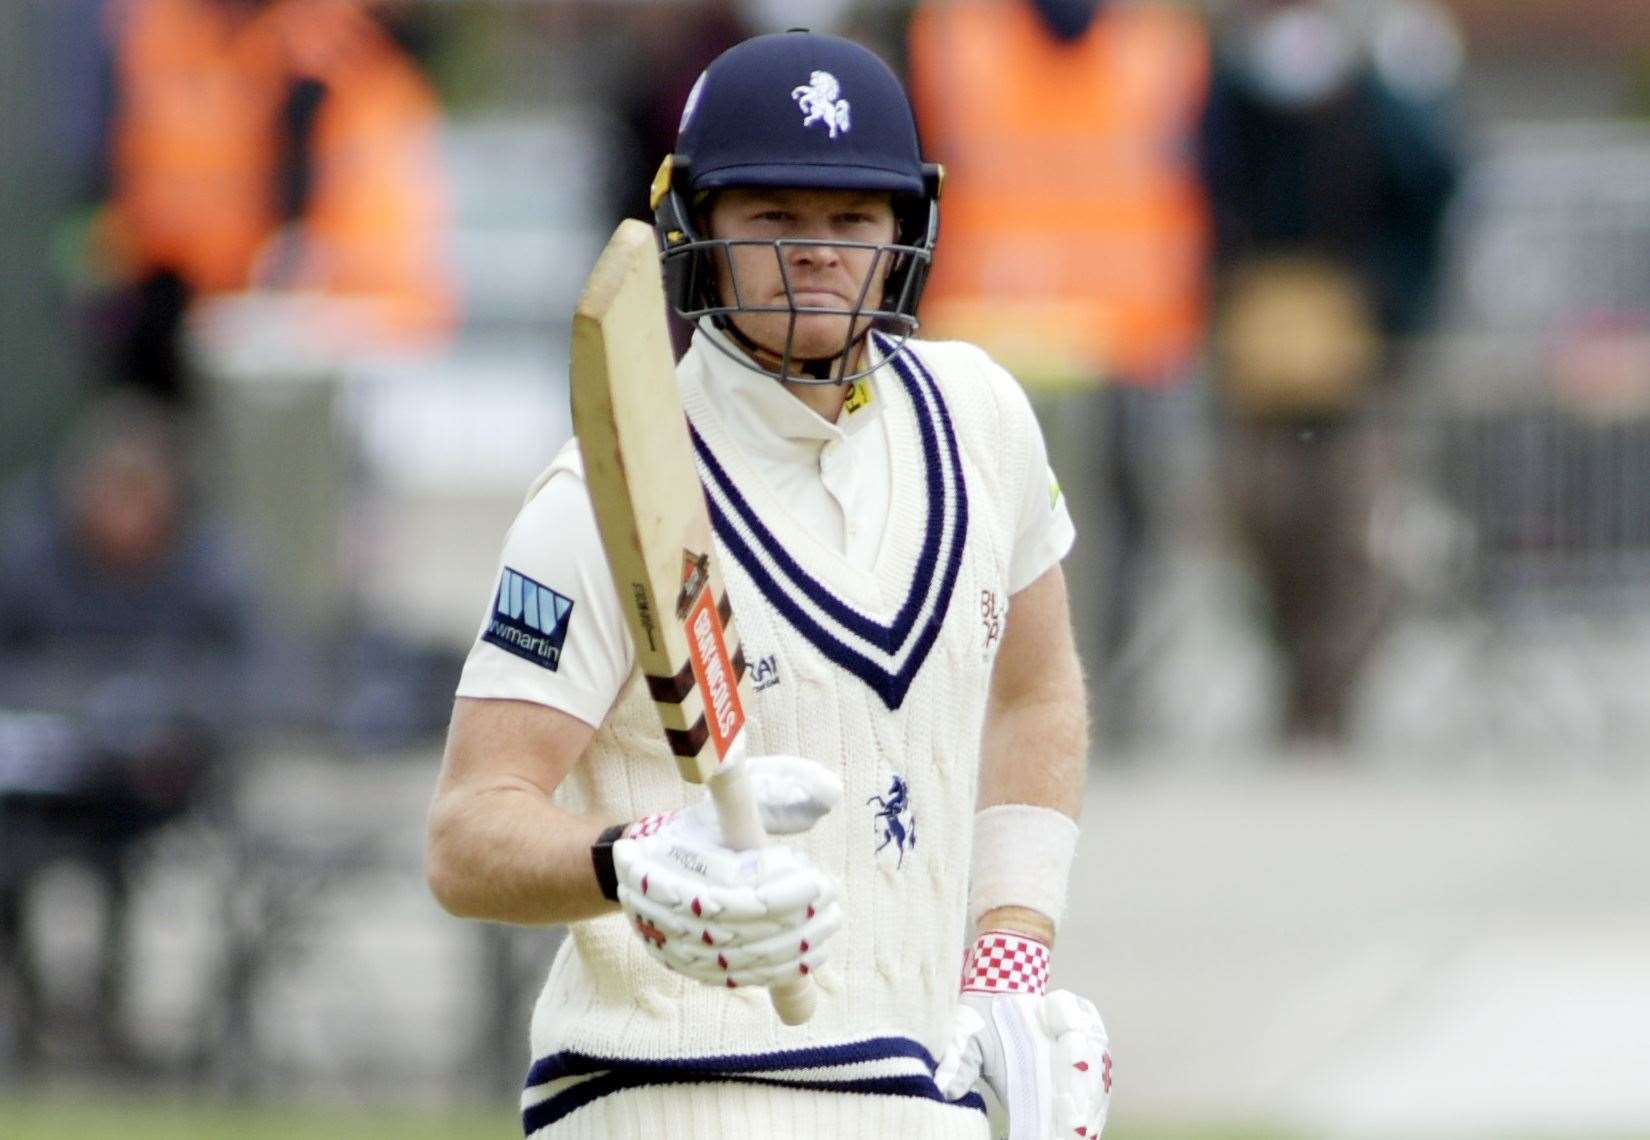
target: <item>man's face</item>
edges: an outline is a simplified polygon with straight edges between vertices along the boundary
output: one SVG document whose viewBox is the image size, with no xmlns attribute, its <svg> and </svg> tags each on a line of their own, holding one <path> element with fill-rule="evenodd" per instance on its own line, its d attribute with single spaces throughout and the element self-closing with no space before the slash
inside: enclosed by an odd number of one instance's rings
<svg viewBox="0 0 1650 1140">
<path fill-rule="evenodd" d="M 785 354 L 791 307 L 870 311 L 880 308 L 891 258 L 874 250 L 804 242 L 779 248 L 767 244 L 733 247 L 728 258 L 717 257 L 717 287 L 724 305 L 779 306 L 780 313 L 735 313 L 730 318 L 743 335 L 780 359 Z M 711 237 L 737 240 L 816 239 L 820 242 L 891 243 L 896 233 L 890 194 L 859 191 L 735 188 L 717 195 L 708 218 Z M 840 355 L 850 340 L 850 316 L 803 312 L 797 316 L 790 351 L 793 360 L 818 360 Z M 858 336 L 871 324 L 869 318 L 859 318 L 852 331 Z"/>
<path fill-rule="evenodd" d="M 78 472 L 71 489 L 74 520 L 81 542 L 93 561 L 107 571 L 140 573 L 166 555 L 173 542 L 180 515 L 180 489 L 177 476 L 164 454 L 139 439 L 117 441 L 97 454 Z"/>
</svg>

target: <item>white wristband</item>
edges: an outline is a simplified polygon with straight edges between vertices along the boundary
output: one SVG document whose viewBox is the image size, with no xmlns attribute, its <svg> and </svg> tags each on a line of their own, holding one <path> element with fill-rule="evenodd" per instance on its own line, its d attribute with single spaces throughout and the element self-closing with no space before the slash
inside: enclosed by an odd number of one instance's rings
<svg viewBox="0 0 1650 1140">
<path fill-rule="evenodd" d="M 1079 830 L 1072 818 L 1051 808 L 1020 804 L 1006 804 L 986 808 L 976 814 L 968 914 L 971 930 L 985 913 L 1001 906 L 1023 907 L 1045 915 L 1057 928 L 1062 917 Z"/>
</svg>

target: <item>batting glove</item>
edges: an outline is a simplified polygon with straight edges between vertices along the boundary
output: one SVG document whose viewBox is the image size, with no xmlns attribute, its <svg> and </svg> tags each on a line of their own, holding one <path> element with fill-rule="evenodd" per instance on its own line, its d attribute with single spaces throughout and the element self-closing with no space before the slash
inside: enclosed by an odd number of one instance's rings
<svg viewBox="0 0 1650 1140">
<path fill-rule="evenodd" d="M 1008 1140 L 1094 1140 L 1101 1135 L 1109 1109 L 1111 1066 L 1106 1030 L 1094 1004 L 1068 991 L 1046 992 L 1049 951 L 1042 943 L 1012 932 L 994 931 L 981 934 L 966 958 L 962 994 L 934 1080 L 947 1099 L 957 1100 L 983 1078 L 1003 1107 L 1009 1119 Z"/>
<path fill-rule="evenodd" d="M 716 987 L 764 986 L 813 972 L 825 961 L 825 945 L 842 921 L 836 886 L 799 849 L 779 843 L 744 851 L 730 850 L 721 833 L 709 795 L 687 808 L 637 821 L 613 847 L 619 903 L 653 958 L 677 973 Z M 803 833 L 841 800 L 840 780 L 817 762 L 793 756 L 758 756 L 745 759 L 765 829 L 776 836 Z"/>
</svg>

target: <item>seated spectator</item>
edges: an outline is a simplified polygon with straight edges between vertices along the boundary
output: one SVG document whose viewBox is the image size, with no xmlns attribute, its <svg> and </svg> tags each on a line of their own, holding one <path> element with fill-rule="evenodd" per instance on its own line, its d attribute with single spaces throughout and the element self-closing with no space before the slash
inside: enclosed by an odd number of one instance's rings
<svg viewBox="0 0 1650 1140">
<path fill-rule="evenodd" d="M 0 747 L 34 754 L 0 756 L 0 990 L 14 992 L 11 1033 L 0 1030 L 25 1055 L 36 1048 L 42 1031 L 26 901 L 35 874 L 51 860 L 73 857 L 102 882 L 106 904 L 95 1000 L 95 1030 L 106 1053 L 119 1053 L 127 881 L 135 843 L 199 802 L 239 718 L 239 683 L 250 656 L 253 626 L 251 592 L 224 539 L 204 522 L 185 471 L 186 455 L 178 425 L 145 401 L 122 395 L 92 410 L 52 469 L 26 476 L 0 506 L 0 710 L 14 726 L 41 723 L 59 726 L 54 732 L 0 732 Z"/>
</svg>

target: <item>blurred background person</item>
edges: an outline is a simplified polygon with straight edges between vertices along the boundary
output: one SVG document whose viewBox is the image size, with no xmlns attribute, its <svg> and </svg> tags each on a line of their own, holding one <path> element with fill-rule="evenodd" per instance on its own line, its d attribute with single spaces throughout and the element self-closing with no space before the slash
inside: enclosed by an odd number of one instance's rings
<svg viewBox="0 0 1650 1140">
<path fill-rule="evenodd" d="M 733 0 L 716 0 L 701 4 L 670 3 L 638 5 L 636 12 L 626 14 L 638 49 L 613 81 L 614 102 L 623 130 L 609 149 L 608 201 L 614 205 L 613 222 L 629 216 L 652 224 L 651 185 L 662 160 L 673 151 L 682 113 L 695 82 L 713 59 L 753 33 L 743 5 Z M 667 317 L 674 348 L 678 355 L 685 351 L 693 329 L 672 310 Z"/>
<path fill-rule="evenodd" d="M 1176 512 L 1186 479 L 1175 470 L 1197 415 L 1193 383 L 1204 335 L 1203 280 L 1207 224 L 1193 146 L 1207 79 L 1208 50 L 1199 19 L 1183 7 L 1092 0 L 966 0 L 919 5 L 910 27 L 910 80 L 926 145 L 947 170 L 941 210 L 947 238 L 922 306 L 925 337 L 963 336 L 984 346 L 1034 393 L 1057 468 L 1081 473 L 1070 488 L 1082 563 L 1098 583 L 1102 599 L 1073 607 L 1093 625 L 1085 659 L 1099 663 L 1099 731 L 1114 745 L 1131 737 L 1143 615 L 1160 545 L 1161 521 Z"/>
<path fill-rule="evenodd" d="M 674 148 L 682 111 L 698 77 L 715 57 L 753 33 L 741 5 L 733 0 L 715 0 L 709 3 L 687 5 L 676 3 L 638 5 L 636 14 L 625 13 L 633 23 L 637 48 L 623 72 L 614 78 L 615 104 L 625 131 L 611 148 L 610 200 L 618 206 L 611 219 L 636 218 L 652 224 L 651 183 L 660 163 Z"/>
<path fill-rule="evenodd" d="M 245 713 L 244 684 L 253 654 L 256 624 L 253 592 L 226 534 L 206 518 L 188 472 L 188 441 L 178 420 L 148 399 L 121 393 L 90 408 L 52 466 L 19 478 L 0 502 L 0 990 L 13 993 L 7 1034 L 21 1058 L 38 1053 L 53 1019 L 41 1006 L 40 962 L 28 918 L 31 880 L 51 863 L 65 857 L 92 874 L 103 893 L 98 962 L 81 1017 L 93 1031 L 92 1047 L 111 1059 L 126 1059 L 127 1044 L 122 1027 L 127 961 L 127 905 L 140 841 L 198 804 Z"/>
<path fill-rule="evenodd" d="M 266 289 L 292 296 L 325 295 L 336 304 L 296 310 L 293 332 L 331 351 L 428 343 L 448 334 L 456 316 L 440 238 L 446 205 L 436 146 L 441 113 L 428 82 L 372 5 L 354 0 L 109 0 L 102 13 L 108 68 L 105 133 L 95 152 L 101 163 L 101 207 L 88 235 L 89 274 L 102 286 L 95 321 L 110 377 L 169 399 L 191 395 L 184 341 L 186 315 L 203 299 Z"/>
<path fill-rule="evenodd" d="M 1286 687 L 1283 730 L 1289 741 L 1341 745 L 1350 731 L 1356 681 L 1391 606 L 1391 589 L 1372 557 L 1372 514 L 1385 460 L 1376 413 L 1398 370 L 1403 338 L 1422 330 L 1431 313 L 1442 223 L 1457 163 L 1446 133 L 1445 90 L 1398 82 L 1375 63 L 1362 30 L 1341 6 L 1321 0 L 1243 0 L 1222 26 L 1202 132 L 1201 158 L 1214 224 L 1215 333 L 1213 358 L 1225 448 L 1222 487 L 1239 536 L 1249 549 L 1267 602 L 1269 627 L 1283 660 Z M 1415 7 L 1401 2 L 1369 6 L 1376 18 Z M 1441 13 L 1436 35 L 1454 35 Z"/>
</svg>

